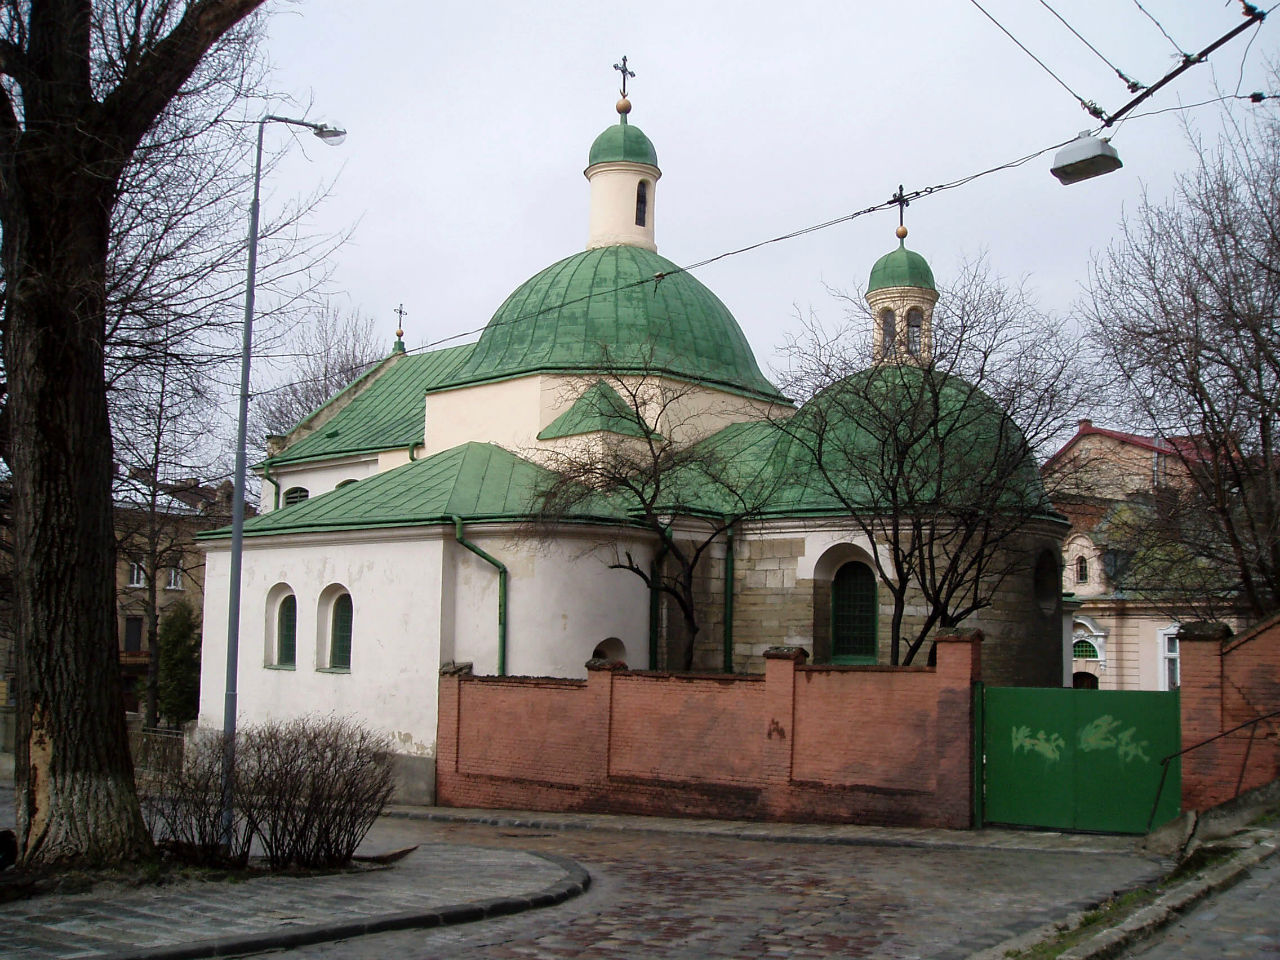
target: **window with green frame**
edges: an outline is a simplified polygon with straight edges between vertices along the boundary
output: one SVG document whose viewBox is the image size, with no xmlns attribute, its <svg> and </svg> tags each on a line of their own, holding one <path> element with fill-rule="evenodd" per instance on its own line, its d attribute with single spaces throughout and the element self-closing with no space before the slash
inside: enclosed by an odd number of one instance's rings
<svg viewBox="0 0 1280 960">
<path fill-rule="evenodd" d="M 296 596 L 289 594 L 280 601 L 277 613 L 277 647 L 276 666 L 296 666 L 296 633 L 297 611 Z"/>
<path fill-rule="evenodd" d="M 344 593 L 336 597 L 333 603 L 331 618 L 330 656 L 329 665 L 330 669 L 350 669 L 351 662 L 353 612 L 352 600 L 349 594 Z"/>
<path fill-rule="evenodd" d="M 831 658 L 833 663 L 875 663 L 877 650 L 877 587 L 874 573 L 868 565 L 857 562 L 849 562 L 840 567 L 832 581 L 831 594 Z"/>
<path fill-rule="evenodd" d="M 1073 642 L 1072 656 L 1076 659 L 1095 660 L 1099 660 L 1099 654 L 1097 648 L 1090 640 L 1078 639 Z"/>
</svg>

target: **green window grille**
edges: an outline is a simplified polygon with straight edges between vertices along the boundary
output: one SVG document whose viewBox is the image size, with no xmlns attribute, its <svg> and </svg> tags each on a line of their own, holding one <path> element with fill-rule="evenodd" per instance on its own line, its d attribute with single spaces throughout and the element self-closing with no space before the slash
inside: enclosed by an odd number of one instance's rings
<svg viewBox="0 0 1280 960">
<path fill-rule="evenodd" d="M 1076 659 L 1095 660 L 1100 659 L 1097 648 L 1091 641 L 1082 639 L 1074 640 L 1072 657 Z"/>
<path fill-rule="evenodd" d="M 350 669 L 351 659 L 353 607 L 350 595 L 344 593 L 337 597 L 334 602 L 332 614 L 330 668 Z"/>
<path fill-rule="evenodd" d="M 277 618 L 277 665 L 284 666 L 294 666 L 296 662 L 296 597 L 290 593 L 280 602 Z"/>
<path fill-rule="evenodd" d="M 874 663 L 876 659 L 877 611 L 877 589 L 874 573 L 863 563 L 851 562 L 839 568 L 832 583 L 832 614 L 831 619 L 832 661 L 838 663 Z"/>
<path fill-rule="evenodd" d="M 283 496 L 283 501 L 285 506 L 291 506 L 309 499 L 309 492 L 306 488 L 300 487 L 294 487 L 286 490 Z"/>
</svg>

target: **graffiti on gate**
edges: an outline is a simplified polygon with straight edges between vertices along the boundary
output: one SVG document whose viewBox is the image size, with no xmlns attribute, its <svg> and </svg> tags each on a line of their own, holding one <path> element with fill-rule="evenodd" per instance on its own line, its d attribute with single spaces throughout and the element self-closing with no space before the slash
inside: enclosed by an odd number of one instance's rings
<svg viewBox="0 0 1280 960">
<path fill-rule="evenodd" d="M 1077 740 L 1078 749 L 1086 753 L 1115 750 L 1122 763 L 1128 763 L 1136 759 L 1148 763 L 1150 759 L 1146 751 L 1149 745 L 1148 740 L 1139 740 L 1136 725 L 1120 731 L 1123 722 L 1106 713 L 1094 719 L 1079 730 Z M 1039 730 L 1033 735 L 1029 726 L 1022 725 L 1011 728 L 1013 754 L 1036 752 L 1051 762 L 1059 761 L 1066 742 L 1060 733 Z"/>
</svg>

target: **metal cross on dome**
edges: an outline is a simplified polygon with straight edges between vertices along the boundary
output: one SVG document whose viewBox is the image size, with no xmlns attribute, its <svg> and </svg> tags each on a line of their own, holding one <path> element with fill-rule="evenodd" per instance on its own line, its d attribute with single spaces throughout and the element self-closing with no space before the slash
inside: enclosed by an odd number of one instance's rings
<svg viewBox="0 0 1280 960">
<path fill-rule="evenodd" d="M 403 337 L 403 319 L 408 313 L 404 308 L 402 303 L 393 311 L 398 317 L 398 324 L 397 337 Z"/>
<path fill-rule="evenodd" d="M 628 57 L 623 56 L 620 63 L 614 63 L 613 68 L 621 73 L 622 79 L 621 96 L 625 98 L 627 95 L 627 79 L 635 77 L 635 73 L 627 68 Z"/>
<path fill-rule="evenodd" d="M 909 205 L 910 201 L 906 199 L 904 191 L 904 186 L 900 184 L 897 192 L 891 197 L 891 201 L 899 206 L 899 213 L 900 227 L 904 225 L 903 218 L 905 207 Z"/>
</svg>

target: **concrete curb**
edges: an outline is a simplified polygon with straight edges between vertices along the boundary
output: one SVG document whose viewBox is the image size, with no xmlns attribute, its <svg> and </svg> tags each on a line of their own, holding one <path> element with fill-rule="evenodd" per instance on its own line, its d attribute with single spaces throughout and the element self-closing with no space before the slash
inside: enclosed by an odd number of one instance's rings
<svg viewBox="0 0 1280 960">
<path fill-rule="evenodd" d="M 590 874 L 575 861 L 557 855 L 532 852 L 528 854 L 552 862 L 566 871 L 565 879 L 534 893 L 523 896 L 495 898 L 416 911 L 385 914 L 359 920 L 281 929 L 268 932 L 146 948 L 135 948 L 99 955 L 98 960 L 190 960 L 231 956 L 340 940 L 376 933 L 410 929 L 426 929 L 466 923 L 513 914 L 562 903 L 584 893 L 590 886 Z"/>
<path fill-rule="evenodd" d="M 412 807 L 407 805 L 385 810 L 382 816 L 391 819 L 419 820 L 444 823 L 461 823 L 556 832 L 591 829 L 674 835 L 686 834 L 735 840 L 798 844 L 956 850 L 1035 851 L 1051 850 L 1060 853 L 1093 855 L 1120 852 L 1121 845 L 1131 848 L 1128 852 L 1139 852 L 1140 837 L 1124 838 L 1119 845 L 1083 842 L 1072 845 L 1057 843 L 1046 845 L 1042 839 L 1046 834 L 1039 831 L 1025 831 L 1026 842 L 1016 840 L 1021 831 L 1007 831 L 1000 843 L 984 842 L 984 831 L 928 829 L 859 826 L 863 833 L 818 832 L 811 825 L 773 822 L 684 820 L 658 817 L 632 817 L 593 813 L 589 822 L 540 816 L 536 813 L 492 810 L 480 811 L 433 807 Z M 835 827 L 853 825 L 825 825 Z"/>
<path fill-rule="evenodd" d="M 1115 926 L 1101 931 L 1085 941 L 1061 953 L 1056 960 L 1107 960 L 1118 955 L 1130 946 L 1153 935 L 1210 894 L 1227 889 L 1244 879 L 1250 869 L 1277 852 L 1277 834 L 1271 831 L 1250 831 L 1255 839 L 1251 846 L 1235 854 L 1227 861 L 1198 874 L 1168 891 Z M 1061 920 L 1047 924 L 971 955 L 967 960 L 1003 960 L 1009 954 L 1028 949 L 1080 924 L 1088 910 L 1080 910 Z"/>
</svg>

